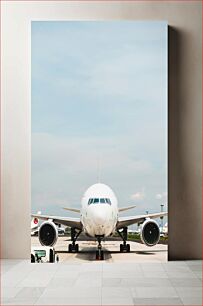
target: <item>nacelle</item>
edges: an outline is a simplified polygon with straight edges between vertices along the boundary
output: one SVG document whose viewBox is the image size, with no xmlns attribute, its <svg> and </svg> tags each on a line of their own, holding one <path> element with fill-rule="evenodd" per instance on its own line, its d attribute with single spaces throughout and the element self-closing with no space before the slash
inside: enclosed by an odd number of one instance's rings
<svg viewBox="0 0 203 306">
<path fill-rule="evenodd" d="M 58 231 L 56 225 L 51 221 L 46 221 L 45 223 L 44 221 L 40 227 L 38 237 L 39 235 L 39 240 L 42 245 L 47 246 L 53 246 L 56 242 L 58 238 Z"/>
<path fill-rule="evenodd" d="M 148 219 L 144 221 L 144 222 L 141 226 L 141 230 L 140 234 L 141 240 L 144 244 L 148 246 L 152 246 L 156 245 L 159 241 L 160 237 L 160 232 L 159 227 L 156 221 L 155 221 L 151 219 Z"/>
</svg>

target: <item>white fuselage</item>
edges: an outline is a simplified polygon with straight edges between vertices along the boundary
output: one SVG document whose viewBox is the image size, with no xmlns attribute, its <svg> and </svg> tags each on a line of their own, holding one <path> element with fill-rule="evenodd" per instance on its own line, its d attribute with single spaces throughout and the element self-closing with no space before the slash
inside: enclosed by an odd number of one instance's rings
<svg viewBox="0 0 203 306">
<path fill-rule="evenodd" d="M 99 236 L 105 237 L 109 236 L 115 232 L 117 220 L 118 220 L 118 208 L 116 196 L 110 187 L 104 184 L 99 183 L 93 185 L 88 188 L 84 195 L 82 199 L 81 222 L 83 224 L 84 232 L 88 235 L 92 237 Z"/>
</svg>

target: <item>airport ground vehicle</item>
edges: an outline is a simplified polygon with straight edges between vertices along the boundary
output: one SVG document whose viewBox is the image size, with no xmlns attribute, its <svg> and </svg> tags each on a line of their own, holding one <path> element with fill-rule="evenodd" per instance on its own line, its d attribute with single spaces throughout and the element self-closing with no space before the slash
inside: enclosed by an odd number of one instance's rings
<svg viewBox="0 0 203 306">
<path fill-rule="evenodd" d="M 41 246 L 39 247 L 32 247 L 31 250 L 31 263 L 39 263 L 49 262 L 51 263 L 60 261 L 58 255 L 56 255 L 55 250 L 53 247 L 49 247 Z"/>
</svg>

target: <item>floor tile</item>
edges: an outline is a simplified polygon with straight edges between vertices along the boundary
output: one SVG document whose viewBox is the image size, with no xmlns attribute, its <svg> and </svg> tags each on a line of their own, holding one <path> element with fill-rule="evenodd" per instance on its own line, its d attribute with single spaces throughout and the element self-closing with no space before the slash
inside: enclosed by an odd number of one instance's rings
<svg viewBox="0 0 203 306">
<path fill-rule="evenodd" d="M 202 272 L 200 271 L 201 272 L 193 271 L 193 274 L 198 278 L 201 280 L 202 280 Z"/>
<path fill-rule="evenodd" d="M 19 291 L 15 297 L 20 299 L 21 298 L 36 298 L 34 297 L 39 298 L 41 296 L 44 291 L 44 288 L 42 287 L 25 287 L 23 288 Z"/>
<path fill-rule="evenodd" d="M 16 286 L 32 272 L 33 268 L 29 265 L 25 264 L 24 268 L 19 262 L 18 264 L 8 271 L 2 275 L 1 279 L 2 281 L 3 286 L 8 287 Z"/>
<path fill-rule="evenodd" d="M 102 305 L 122 305 L 126 306 L 130 305 L 134 305 L 133 299 L 130 297 L 111 297 L 105 298 L 107 297 L 102 297 Z"/>
<path fill-rule="evenodd" d="M 186 260 L 185 263 L 190 266 L 193 265 L 202 265 L 202 260 Z"/>
<path fill-rule="evenodd" d="M 15 297 L 15 298 L 10 299 L 4 304 L 7 305 L 34 305 L 36 302 L 38 298 L 36 297 L 23 298 L 19 298 Z"/>
<path fill-rule="evenodd" d="M 190 264 L 189 269 L 196 272 L 202 272 L 202 265 L 198 265 L 200 264 L 196 265 L 191 265 Z"/>
<path fill-rule="evenodd" d="M 143 277 L 143 273 L 142 271 L 140 272 L 135 273 L 134 271 L 128 271 L 122 270 L 124 271 L 117 270 L 113 272 L 111 271 L 104 271 L 103 273 L 103 277 L 106 278 L 139 278 Z"/>
<path fill-rule="evenodd" d="M 71 278 L 73 279 L 78 277 L 79 275 L 79 271 L 74 271 L 70 270 L 70 271 L 67 269 L 64 270 L 60 269 L 62 270 L 57 270 L 55 274 L 55 277 L 67 278 Z"/>
<path fill-rule="evenodd" d="M 10 299 L 8 298 L 2 298 L 1 296 L 1 305 L 7 305 L 8 304 Z"/>
<path fill-rule="evenodd" d="M 22 281 L 17 284 L 17 286 L 22 287 L 44 287 L 48 286 L 48 285 L 50 281 L 53 277 L 53 274 L 48 274 L 50 275 L 43 275 L 43 277 L 39 275 L 40 276 L 36 276 L 30 275 L 22 280 Z"/>
<path fill-rule="evenodd" d="M 179 305 L 183 305 L 183 303 L 181 299 L 179 298 L 134 298 L 134 305 L 148 305 L 152 306 L 159 305 L 168 305 L 172 306 Z"/>
<path fill-rule="evenodd" d="M 122 263 L 109 263 L 103 264 L 103 270 L 104 272 L 108 272 L 123 271 L 131 271 L 135 273 L 136 272 L 142 272 L 142 269 L 140 264 L 130 263 L 128 262 L 124 264 Z"/>
<path fill-rule="evenodd" d="M 183 303 L 183 305 L 191 305 L 189 306 L 203 305 L 203 302 L 201 297 L 182 297 L 181 299 Z"/>
<path fill-rule="evenodd" d="M 75 285 L 76 279 L 77 278 L 68 278 L 62 277 L 64 278 L 57 277 L 53 277 L 49 282 L 47 286 L 45 287 L 48 288 L 66 288 L 73 287 Z"/>
<path fill-rule="evenodd" d="M 200 287 L 202 285 L 202 281 L 198 278 L 171 278 L 169 279 L 172 285 L 172 286 L 177 287 Z"/>
<path fill-rule="evenodd" d="M 88 297 L 84 298 L 76 298 L 66 297 L 60 298 L 62 297 L 54 298 L 43 297 L 39 299 L 38 299 L 35 305 L 55 305 L 53 306 L 60 305 L 93 305 L 97 306 L 101 305 L 101 298 L 92 298 Z"/>
<path fill-rule="evenodd" d="M 78 274 L 78 278 L 83 279 L 89 280 L 88 279 L 102 278 L 102 272 L 100 271 L 84 271 L 86 272 L 81 272 Z"/>
<path fill-rule="evenodd" d="M 90 298 L 88 297 L 95 298 L 101 298 L 101 288 L 96 287 L 93 289 L 90 287 L 83 287 L 73 286 L 75 287 L 65 288 L 45 289 L 41 297 L 52 298 L 78 298 L 76 297 L 85 298 Z"/>
<path fill-rule="evenodd" d="M 141 279 L 136 278 L 134 279 L 122 279 L 121 282 L 122 286 L 127 287 L 160 287 L 158 288 L 166 287 L 170 287 L 172 286 L 170 280 L 167 278 L 139 278 Z"/>
<path fill-rule="evenodd" d="M 168 272 L 186 272 L 190 273 L 191 271 L 191 267 L 187 266 L 189 265 L 183 264 L 179 264 L 181 263 L 174 265 L 176 264 L 168 264 L 168 266 L 165 262 L 163 265 L 164 270 Z"/>
<path fill-rule="evenodd" d="M 78 278 L 75 282 L 75 286 L 83 287 L 87 288 L 88 287 L 94 288 L 95 287 L 101 287 L 102 285 L 102 280 L 101 278 L 97 278 L 83 279 Z"/>
<path fill-rule="evenodd" d="M 103 287 L 102 290 L 102 299 L 105 298 L 116 298 L 131 297 L 131 292 L 130 288 L 118 287 Z"/>
<path fill-rule="evenodd" d="M 1 294 L 2 298 L 12 298 L 16 296 L 21 289 L 22 288 L 12 287 L 2 287 L 1 290 Z"/>
<path fill-rule="evenodd" d="M 189 297 L 187 298 L 194 297 L 202 297 L 202 287 L 176 287 L 176 291 L 180 297 Z"/>
<path fill-rule="evenodd" d="M 0 270 L 1 275 L 7 272 L 13 268 L 13 265 L 3 265 L 1 268 L 1 272 Z"/>
<path fill-rule="evenodd" d="M 82 264 L 69 264 L 61 263 L 56 265 L 58 269 L 57 270 L 57 271 L 61 272 L 59 271 L 70 272 L 80 272 L 82 268 Z M 54 264 L 53 266 L 55 266 Z"/>
<path fill-rule="evenodd" d="M 102 281 L 102 287 L 122 287 L 122 285 L 123 279 L 121 278 L 103 278 Z"/>
<path fill-rule="evenodd" d="M 142 270 L 146 272 L 146 271 L 155 272 L 164 272 L 165 270 L 162 264 L 160 263 L 156 263 L 150 262 L 152 263 L 141 263 L 140 265 Z"/>
<path fill-rule="evenodd" d="M 144 277 L 147 278 L 163 278 L 161 279 L 165 278 L 168 278 L 168 276 L 167 272 L 163 271 L 144 271 L 143 274 Z"/>
<path fill-rule="evenodd" d="M 165 297 L 169 298 L 179 297 L 177 293 L 173 287 L 162 287 L 160 291 L 160 288 L 152 287 L 136 287 L 134 290 L 134 292 L 133 297 L 148 298 L 161 298 Z"/>
<path fill-rule="evenodd" d="M 181 279 L 185 278 L 189 279 L 187 278 L 197 278 L 197 276 L 191 271 L 192 272 L 172 271 L 168 271 L 167 274 L 168 277 L 171 278 L 181 278 Z"/>
<path fill-rule="evenodd" d="M 99 262 L 94 263 L 94 262 L 92 263 L 83 263 L 81 267 L 80 271 L 89 272 L 95 272 L 93 271 L 101 272 L 103 268 L 103 263 L 97 263 Z"/>
</svg>

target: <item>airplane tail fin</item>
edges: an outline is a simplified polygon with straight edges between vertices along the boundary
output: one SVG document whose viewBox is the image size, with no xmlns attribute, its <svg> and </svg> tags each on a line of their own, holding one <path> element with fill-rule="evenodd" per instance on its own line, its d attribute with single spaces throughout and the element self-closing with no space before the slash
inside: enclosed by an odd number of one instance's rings
<svg viewBox="0 0 203 306">
<path fill-rule="evenodd" d="M 31 221 L 31 230 L 36 228 L 37 226 L 38 228 L 39 223 L 39 219 L 35 217 L 33 217 Z"/>
<path fill-rule="evenodd" d="M 137 206 L 133 205 L 135 206 L 131 206 L 120 208 L 117 210 L 120 212 L 121 212 L 135 208 Z"/>
<path fill-rule="evenodd" d="M 73 212 L 80 213 L 80 209 L 71 208 L 67 207 L 63 207 L 64 210 L 72 211 Z"/>
</svg>

